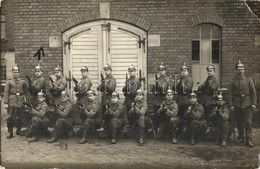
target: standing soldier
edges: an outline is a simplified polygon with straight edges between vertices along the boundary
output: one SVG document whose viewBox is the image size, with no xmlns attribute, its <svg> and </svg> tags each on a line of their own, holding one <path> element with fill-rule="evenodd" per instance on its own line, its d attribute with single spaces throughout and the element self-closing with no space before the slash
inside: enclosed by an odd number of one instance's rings
<svg viewBox="0 0 260 169">
<path fill-rule="evenodd" d="M 217 105 L 213 108 L 213 112 L 209 115 L 209 121 L 216 129 L 217 135 L 219 140 L 218 141 L 220 145 L 220 146 L 224 147 L 226 146 L 226 142 L 228 133 L 228 127 L 229 111 L 227 107 L 226 105 L 225 107 L 225 100 L 224 102 L 223 97 L 220 93 L 217 98 Z"/>
<path fill-rule="evenodd" d="M 106 104 L 108 104 L 110 102 L 112 93 L 115 91 L 116 85 L 116 80 L 113 76 L 112 73 L 112 69 L 110 65 L 108 63 L 104 68 L 105 73 L 106 77 L 104 79 L 102 72 L 101 75 L 101 83 L 97 88 L 97 90 L 102 92 L 102 98 L 101 102 L 102 108 L 102 115 L 104 118 L 104 113 L 106 110 Z"/>
<path fill-rule="evenodd" d="M 40 92 L 38 94 L 38 104 L 35 109 L 31 107 L 25 108 L 25 111 L 29 113 L 33 116 L 31 122 L 30 128 L 30 132 L 32 135 L 32 137 L 28 139 L 28 142 L 33 142 L 38 141 L 40 134 L 48 131 L 48 125 L 49 121 L 47 117 L 46 118 L 46 114 L 48 111 L 48 106 L 46 102 L 45 103 L 46 96 L 44 93 Z"/>
<path fill-rule="evenodd" d="M 76 95 L 78 99 L 77 98 L 77 103 L 84 104 L 86 103 L 88 99 L 87 92 L 91 89 L 92 83 L 89 77 L 89 75 L 88 68 L 85 66 L 81 68 L 81 72 L 82 78 L 80 82 L 78 84 L 78 82 L 73 76 L 73 80 L 75 83 L 74 91 L 77 92 Z"/>
<path fill-rule="evenodd" d="M 203 105 L 206 120 L 208 120 L 208 116 L 212 111 L 216 103 L 216 99 L 215 98 L 217 95 L 218 89 L 220 85 L 219 81 L 215 76 L 215 68 L 210 62 L 210 65 L 206 68 L 208 76 L 204 83 L 198 87 L 198 91 L 201 92 L 201 98 L 200 104 Z"/>
<path fill-rule="evenodd" d="M 246 145 L 249 147 L 254 147 L 254 145 L 252 141 L 252 125 L 253 111 L 256 107 L 256 101 L 257 99 L 255 87 L 253 82 L 251 78 L 246 77 L 244 74 L 244 65 L 239 61 L 235 66 L 236 71 L 236 75 L 233 79 L 230 86 L 230 101 L 229 101 L 231 108 L 232 111 L 234 111 L 234 119 L 237 125 L 239 135 L 238 140 L 238 142 L 243 142 L 244 140 L 245 135 L 244 134 L 246 134 Z M 245 133 L 244 132 L 245 129 Z"/>
<path fill-rule="evenodd" d="M 52 102 L 56 105 L 60 103 L 61 96 L 61 92 L 66 89 L 67 85 L 67 81 L 66 80 L 63 76 L 62 74 L 62 70 L 60 66 L 58 65 L 55 69 L 55 74 L 56 78 L 54 81 L 50 76 L 49 78 L 51 82 L 50 85 L 50 92 L 53 97 Z"/>
<path fill-rule="evenodd" d="M 128 73 L 126 76 L 126 80 L 125 85 L 122 90 L 124 94 L 125 98 L 124 104 L 125 104 L 127 111 L 127 116 L 129 119 L 129 115 L 128 113 L 130 110 L 134 101 L 136 95 L 136 91 L 141 87 L 141 84 L 138 78 L 136 78 L 136 70 L 134 66 L 132 64 L 128 69 Z M 128 75 L 129 73 L 130 78 L 128 78 Z"/>
<path fill-rule="evenodd" d="M 87 102 L 85 104 L 81 104 L 84 105 L 79 109 L 81 110 L 80 117 L 82 121 L 83 134 L 81 139 L 79 143 L 82 144 L 86 143 L 87 141 L 87 135 L 88 131 L 94 127 L 97 129 L 98 128 L 99 128 L 102 122 L 102 116 L 99 105 L 96 99 L 96 94 L 94 90 L 89 90 L 87 94 L 88 98 Z"/>
<path fill-rule="evenodd" d="M 36 78 L 32 80 L 31 79 L 27 74 L 26 77 L 28 79 L 29 85 L 29 90 L 31 97 L 31 103 L 33 107 L 37 106 L 38 102 L 37 101 L 38 96 L 37 96 L 40 91 L 43 91 L 41 92 L 46 93 L 47 89 L 47 82 L 43 76 L 43 69 L 41 65 L 40 67 L 39 63 L 35 68 L 35 74 Z"/>
<path fill-rule="evenodd" d="M 191 93 L 190 96 L 190 105 L 186 111 L 184 115 L 185 125 L 187 134 L 191 135 L 190 136 L 190 144 L 193 145 L 196 143 L 196 138 L 197 138 L 199 134 L 205 133 L 207 127 L 207 123 L 205 119 L 204 118 L 204 111 L 203 106 L 198 103 L 197 100 L 197 96 L 195 93 Z"/>
<path fill-rule="evenodd" d="M 167 77 L 166 73 L 166 69 L 165 64 L 164 66 L 162 62 L 162 64 L 158 66 L 157 71 L 158 69 L 158 74 L 155 74 L 155 84 L 153 84 L 152 90 L 154 94 L 155 98 L 154 103 L 154 115 L 155 115 L 153 120 L 155 124 L 155 129 L 157 129 L 159 125 L 159 117 L 157 117 L 156 113 L 160 107 L 165 97 L 165 95 L 169 85 L 169 77 Z M 159 78 L 158 76 L 159 74 Z"/>
<path fill-rule="evenodd" d="M 69 100 L 69 96 L 67 92 L 66 91 L 62 91 L 61 94 L 61 102 L 53 113 L 58 116 L 58 118 L 55 125 L 54 130 L 52 137 L 52 138 L 47 141 L 48 143 L 52 143 L 57 141 L 59 136 L 64 135 L 62 134 L 67 134 L 71 131 L 73 130 L 73 126 L 74 122 L 72 115 L 72 106 Z"/>
<path fill-rule="evenodd" d="M 147 103 L 144 98 L 144 92 L 140 89 L 138 89 L 136 93 L 136 97 L 131 109 L 129 113 L 129 120 L 131 128 L 135 128 L 137 127 L 139 131 L 139 142 L 142 146 L 144 142 L 144 134 L 145 128 L 150 121 L 147 114 L 148 108 Z"/>
<path fill-rule="evenodd" d="M 104 115 L 108 117 L 105 119 L 109 119 L 109 122 L 112 136 L 111 143 L 112 144 L 116 144 L 117 134 L 119 130 L 123 129 L 123 128 L 125 124 L 128 125 L 127 112 L 125 105 L 119 103 L 119 94 L 118 92 L 114 92 L 113 91 L 110 105 L 107 109 Z"/>
<path fill-rule="evenodd" d="M 183 129 L 184 125 L 183 116 L 189 106 L 190 103 L 189 96 L 190 95 L 192 91 L 193 83 L 192 79 L 189 75 L 189 69 L 186 65 L 186 63 L 184 63 L 184 64 L 181 68 L 181 76 L 179 82 L 178 82 L 176 87 L 178 95 L 177 104 L 178 102 L 178 117 L 180 118 L 180 122 L 179 133 L 181 133 Z"/>
<path fill-rule="evenodd" d="M 165 98 L 166 98 L 161 105 L 158 111 L 157 112 L 157 116 L 161 117 L 160 118 L 160 123 L 157 134 L 157 137 L 160 138 L 161 133 L 165 127 L 165 126 L 169 126 L 172 134 L 172 142 L 173 144 L 177 144 L 178 143 L 177 136 L 177 129 L 179 125 L 180 121 L 178 116 L 177 118 L 178 108 L 178 106 L 175 100 L 173 100 L 173 91 L 170 89 L 168 89 Z"/>
<path fill-rule="evenodd" d="M 16 121 L 16 127 L 17 129 L 15 134 L 20 135 L 23 120 L 24 104 L 24 99 L 26 94 L 28 90 L 28 88 L 27 84 L 25 80 L 20 79 L 19 74 L 20 76 L 20 69 L 19 69 L 16 64 L 12 69 L 13 77 L 12 79 L 7 80 L 5 87 L 4 94 L 4 106 L 7 110 L 8 115 L 6 121 L 7 119 L 7 125 L 9 136 L 8 134 L 7 138 L 12 138 L 13 136 L 13 126 Z"/>
</svg>

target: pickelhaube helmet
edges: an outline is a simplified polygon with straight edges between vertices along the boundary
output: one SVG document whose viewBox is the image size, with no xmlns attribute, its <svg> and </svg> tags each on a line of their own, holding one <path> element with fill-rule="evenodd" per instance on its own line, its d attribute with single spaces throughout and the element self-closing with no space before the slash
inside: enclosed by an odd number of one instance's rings
<svg viewBox="0 0 260 169">
<path fill-rule="evenodd" d="M 42 66 L 40 66 L 39 62 L 38 64 L 35 68 L 35 72 L 37 70 L 39 70 L 43 72 L 43 70 Z"/>
<path fill-rule="evenodd" d="M 218 102 L 219 101 L 222 101 L 223 99 L 222 93 L 220 93 L 217 97 Z"/>
<path fill-rule="evenodd" d="M 104 66 L 104 70 L 107 70 L 108 69 L 112 71 L 112 69 L 109 63 L 108 63 Z"/>
<path fill-rule="evenodd" d="M 115 96 L 119 98 L 119 93 L 116 91 L 115 90 L 112 94 L 112 97 Z"/>
<path fill-rule="evenodd" d="M 55 71 L 60 71 L 61 73 L 62 69 L 58 64 L 57 67 L 56 66 Z"/>
<path fill-rule="evenodd" d="M 169 87 L 168 90 L 167 89 L 166 94 L 173 94 L 173 89 L 172 91 Z"/>
<path fill-rule="evenodd" d="M 81 71 L 84 70 L 88 71 L 88 67 L 84 66 L 80 69 Z"/>
<path fill-rule="evenodd" d="M 166 67 L 162 62 L 161 65 L 159 65 L 157 69 L 158 71 L 162 70 L 166 70 Z"/>
<path fill-rule="evenodd" d="M 17 70 L 20 72 L 20 70 L 18 66 L 17 65 L 16 63 L 12 69 L 12 71 Z"/>
<path fill-rule="evenodd" d="M 65 90 L 64 89 L 61 93 L 61 95 L 65 95 L 69 96 L 69 93 Z"/>
<path fill-rule="evenodd" d="M 186 66 L 186 62 L 185 61 L 182 67 L 181 65 L 181 70 L 187 69 L 188 71 L 189 69 L 190 68 Z"/>
<path fill-rule="evenodd" d="M 235 65 L 235 69 L 242 70 L 244 69 L 244 64 L 242 64 L 240 60 L 239 60 L 237 64 Z"/>
<path fill-rule="evenodd" d="M 86 93 L 89 95 L 91 94 L 96 95 L 95 91 L 94 90 L 90 90 Z"/>
<path fill-rule="evenodd" d="M 136 92 L 136 94 L 140 94 L 144 95 L 144 91 L 142 89 L 138 89 Z"/>
<path fill-rule="evenodd" d="M 197 96 L 194 92 L 193 90 L 192 93 L 190 95 L 191 99 L 193 97 L 197 97 Z"/>
<path fill-rule="evenodd" d="M 46 97 L 45 92 L 44 94 L 42 90 L 39 92 L 38 92 L 37 96 L 40 97 Z"/>
<path fill-rule="evenodd" d="M 128 71 L 131 72 L 136 71 L 135 67 L 133 65 L 133 64 L 129 66 Z"/>
<path fill-rule="evenodd" d="M 211 69 L 215 70 L 215 66 L 213 65 L 212 65 L 211 61 L 210 63 L 207 67 L 206 69 L 207 71 Z"/>
</svg>

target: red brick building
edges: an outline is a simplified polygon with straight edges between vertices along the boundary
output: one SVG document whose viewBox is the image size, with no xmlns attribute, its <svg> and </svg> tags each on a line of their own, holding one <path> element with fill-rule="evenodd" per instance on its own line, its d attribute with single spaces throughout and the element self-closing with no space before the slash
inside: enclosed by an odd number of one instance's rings
<svg viewBox="0 0 260 169">
<path fill-rule="evenodd" d="M 191 69 L 194 84 L 201 83 L 206 77 L 205 67 L 211 62 L 217 67 L 217 74 L 221 81 L 223 87 L 227 87 L 234 74 L 234 65 L 239 59 L 246 65 L 246 74 L 254 79 L 259 86 L 260 71 L 259 67 L 260 61 L 260 9 L 258 0 L 247 1 L 243 0 L 124 0 L 110 0 L 104 1 L 95 0 L 3 0 L 1 10 L 4 15 L 5 37 L 1 39 L 2 64 L 6 65 L 6 70 L 7 77 L 15 61 L 22 69 L 22 73 L 33 71 L 38 62 L 37 58 L 33 57 L 36 52 L 40 47 L 44 48 L 45 56 L 40 64 L 44 67 L 46 78 L 58 64 L 63 66 L 64 75 L 68 77 L 72 75 L 80 79 L 79 68 L 85 66 L 89 67 L 91 78 L 94 80 L 94 89 L 100 81 L 100 71 L 107 62 L 111 63 L 114 75 L 118 83 L 117 90 L 121 91 L 125 78 L 125 73 L 130 64 L 134 64 L 148 80 L 153 81 L 157 66 L 162 62 L 166 65 L 168 75 L 179 74 L 179 68 L 185 61 Z M 70 88 L 72 94 L 73 83 L 71 81 Z"/>
</svg>

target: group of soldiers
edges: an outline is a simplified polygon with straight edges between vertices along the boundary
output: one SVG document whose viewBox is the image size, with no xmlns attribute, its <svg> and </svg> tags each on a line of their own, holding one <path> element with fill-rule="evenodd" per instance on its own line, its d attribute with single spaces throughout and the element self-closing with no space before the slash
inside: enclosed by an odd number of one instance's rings
<svg viewBox="0 0 260 169">
<path fill-rule="evenodd" d="M 136 69 L 132 64 L 128 69 L 125 85 L 122 90 L 125 97 L 124 103 L 120 103 L 120 96 L 116 89 L 116 80 L 113 76 L 111 67 L 108 63 L 104 68 L 105 77 L 102 76 L 101 83 L 96 90 L 102 93 L 101 104 L 99 104 L 97 93 L 91 89 L 92 84 L 87 67 L 81 67 L 81 73 L 82 77 L 79 82 L 73 78 L 75 83 L 74 91 L 76 92 L 78 108 L 80 112 L 81 126 L 82 135 L 79 143 L 84 145 L 88 140 L 90 131 L 94 131 L 101 132 L 109 129 L 111 138 L 111 144 L 117 143 L 118 135 L 122 129 L 133 130 L 137 132 L 139 145 L 144 145 L 144 137 L 146 132 L 153 132 L 157 139 L 161 139 L 163 132 L 170 136 L 172 144 L 177 144 L 180 138 L 188 138 L 191 145 L 195 145 L 199 138 L 209 132 L 214 132 L 220 146 L 226 146 L 228 137 L 229 139 L 236 126 L 238 133 L 237 142 L 241 143 L 245 141 L 248 147 L 254 147 L 252 140 L 252 124 L 253 112 L 256 107 L 256 93 L 253 81 L 244 75 L 244 65 L 239 61 L 235 66 L 236 74 L 230 84 L 229 97 L 229 104 L 226 104 L 221 93 L 217 90 L 221 87 L 219 81 L 215 76 L 215 68 L 211 63 L 206 69 L 208 76 L 206 80 L 199 86 L 197 94 L 192 91 L 193 85 L 192 79 L 189 75 L 189 68 L 184 64 L 181 68 L 181 75 L 178 81 L 166 75 L 166 66 L 162 64 L 158 66 L 154 83 L 150 89 L 154 96 L 154 106 L 152 112 L 148 111 L 147 101 L 145 97 L 145 93 L 142 87 L 140 79 L 136 77 Z M 51 143 L 56 142 L 62 135 L 72 133 L 75 122 L 72 115 L 73 109 L 66 90 L 67 84 L 66 78 L 63 77 L 62 70 L 59 66 L 55 68 L 55 73 L 56 79 L 45 80 L 43 76 L 43 68 L 39 65 L 35 67 L 35 79 L 31 80 L 27 75 L 27 81 L 19 78 L 20 70 L 16 65 L 12 68 L 13 75 L 12 79 L 7 80 L 4 93 L 4 102 L 8 113 L 7 122 L 8 134 L 7 138 L 13 138 L 13 127 L 16 123 L 16 134 L 21 135 L 25 133 L 21 131 L 23 120 L 23 111 L 29 113 L 31 117 L 28 130 L 30 138 L 27 141 L 32 142 L 39 140 L 41 133 L 47 132 L 51 117 L 55 119 L 54 131 L 51 133 L 52 137 L 46 142 Z M 29 90 L 31 100 L 27 101 L 25 96 Z"/>
</svg>

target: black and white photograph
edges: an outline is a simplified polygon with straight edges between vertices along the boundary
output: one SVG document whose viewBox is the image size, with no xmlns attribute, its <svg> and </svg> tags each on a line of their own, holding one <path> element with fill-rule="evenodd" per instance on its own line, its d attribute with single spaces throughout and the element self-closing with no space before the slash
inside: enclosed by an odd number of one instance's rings
<svg viewBox="0 0 260 169">
<path fill-rule="evenodd" d="M 1 123 L 0 146 L 0 169 L 172 169 L 260 169 L 260 17 L 260 0 L 0 0 L 0 56 Z"/>
</svg>

